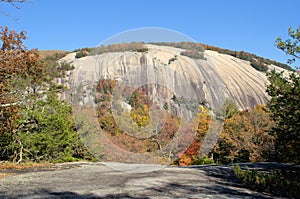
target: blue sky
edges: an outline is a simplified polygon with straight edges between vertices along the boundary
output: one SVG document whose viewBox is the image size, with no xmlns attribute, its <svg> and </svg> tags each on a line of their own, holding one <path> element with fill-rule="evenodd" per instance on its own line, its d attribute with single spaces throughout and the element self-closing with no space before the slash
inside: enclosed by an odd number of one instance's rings
<svg viewBox="0 0 300 199">
<path fill-rule="evenodd" d="M 0 16 L 0 25 L 9 27 L 18 31 L 26 29 L 28 38 L 25 44 L 29 48 L 71 50 L 84 47 L 93 47 L 112 36 L 121 32 L 137 28 L 150 27 L 158 27 L 170 29 L 180 32 L 199 42 L 233 50 L 242 50 L 282 62 L 286 62 L 287 57 L 273 45 L 275 40 L 279 35 L 287 39 L 287 31 L 289 27 L 297 28 L 300 24 L 300 17 L 299 13 L 300 1 L 296 0 L 197 0 L 171 0 L 109 0 L 30 0 L 29 3 L 20 4 L 20 10 L 1 2 L 0 9 L 12 17 Z"/>
</svg>

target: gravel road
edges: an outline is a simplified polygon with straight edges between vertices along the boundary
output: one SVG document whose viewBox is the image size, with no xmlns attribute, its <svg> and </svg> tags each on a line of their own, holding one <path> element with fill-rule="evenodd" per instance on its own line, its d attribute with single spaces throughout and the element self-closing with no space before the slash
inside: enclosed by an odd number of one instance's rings
<svg viewBox="0 0 300 199">
<path fill-rule="evenodd" d="M 0 179 L 0 198 L 98 198 L 134 198 L 138 199 L 143 198 L 275 198 L 269 195 L 252 191 L 243 187 L 235 178 L 230 166 L 213 166 L 177 167 L 165 167 L 158 165 L 127 164 L 119 163 L 92 163 L 82 162 L 78 163 L 59 164 L 50 168 L 17 172 L 10 176 Z"/>
</svg>

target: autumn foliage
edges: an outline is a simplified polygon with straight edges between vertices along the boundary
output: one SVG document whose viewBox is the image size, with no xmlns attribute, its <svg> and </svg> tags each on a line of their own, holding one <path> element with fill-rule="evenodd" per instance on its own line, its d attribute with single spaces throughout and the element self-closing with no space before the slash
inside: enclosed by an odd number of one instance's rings
<svg viewBox="0 0 300 199">
<path fill-rule="evenodd" d="M 273 124 L 269 117 L 269 112 L 265 106 L 259 105 L 252 110 L 239 111 L 237 107 L 232 104 L 228 103 L 223 111 L 226 117 L 223 130 L 218 141 L 211 154 L 200 154 L 200 150 L 210 126 L 212 120 L 210 110 L 204 106 L 199 106 L 197 115 L 194 117 L 193 122 L 186 127 L 186 131 L 183 136 L 189 136 L 190 131 L 194 133 L 193 139 L 187 148 L 178 154 L 172 154 L 179 158 L 173 163 L 183 166 L 194 164 L 198 164 L 200 159 L 208 155 L 212 155 L 213 160 L 218 163 L 247 162 L 253 162 L 269 160 L 273 152 L 274 144 L 274 138 L 269 132 Z M 107 80 L 100 80 L 97 86 L 98 116 L 99 123 L 104 132 L 115 145 L 128 151 L 139 153 L 152 152 L 157 152 L 163 150 L 174 139 L 181 124 L 181 118 L 169 112 L 167 108 L 160 109 L 157 104 L 152 105 L 150 98 L 147 94 L 147 89 L 143 88 L 136 89 L 124 87 L 120 95 L 124 95 L 130 107 L 130 111 L 121 112 L 122 117 L 116 122 L 112 109 L 112 105 L 113 91 L 116 85 L 116 80 Z M 152 134 L 143 134 L 144 128 L 153 127 L 163 121 L 164 125 L 159 128 L 153 128 Z M 165 111 L 167 113 L 164 121 L 155 120 L 154 118 L 162 118 Z M 120 123 L 129 126 L 127 129 L 120 129 Z M 183 142 L 188 139 L 183 138 Z"/>
<path fill-rule="evenodd" d="M 0 53 L 0 160 L 8 160 L 17 163 L 24 161 L 40 161 L 44 160 L 51 161 L 71 161 L 84 156 L 82 152 L 85 150 L 74 129 L 74 122 L 71 113 L 71 107 L 67 102 L 63 102 L 59 100 L 56 94 L 58 86 L 51 80 L 55 77 L 49 74 L 48 65 L 41 59 L 37 50 L 29 50 L 22 44 L 26 37 L 25 32 L 18 33 L 3 26 L 0 31 L 1 46 Z M 56 62 L 54 68 L 67 70 L 69 65 L 60 65 L 61 68 L 56 68 Z"/>
<path fill-rule="evenodd" d="M 195 129 L 193 129 L 196 133 L 194 139 L 191 144 L 183 153 L 179 155 L 179 159 L 178 161 L 180 166 L 185 166 L 193 164 L 194 162 L 198 160 L 201 154 L 200 153 L 200 148 L 203 142 L 208 130 L 210 122 L 211 122 L 211 116 L 208 108 L 204 106 L 200 106 L 196 117 L 194 123 Z"/>
<path fill-rule="evenodd" d="M 17 33 L 14 31 L 9 31 L 8 27 L 3 27 L 0 33 L 0 38 L 2 42 L 0 53 L 0 108 L 1 112 L 0 119 L 0 132 L 11 131 L 13 127 L 13 123 L 18 117 L 19 106 L 20 101 L 19 96 L 15 87 L 16 80 L 21 77 L 27 76 L 33 74 L 32 81 L 33 83 L 38 80 L 40 71 L 38 70 L 43 70 L 43 68 L 39 67 L 37 61 L 39 56 L 36 50 L 25 50 L 23 44 L 23 40 L 26 39 L 25 32 Z M 34 70 L 36 67 L 37 71 Z"/>
<path fill-rule="evenodd" d="M 167 112 L 164 108 L 160 108 L 157 104 L 153 104 L 150 98 L 147 94 L 147 86 L 135 89 L 127 86 L 123 87 L 118 94 L 114 93 L 114 91 L 116 84 L 115 80 L 107 79 L 103 79 L 98 81 L 96 97 L 99 126 L 104 130 L 104 134 L 117 146 L 128 151 L 138 153 L 147 153 L 145 152 L 157 153 L 165 148 L 173 139 L 179 127 L 180 123 L 179 119 L 177 116 Z M 117 94 L 123 96 L 127 104 L 130 108 L 130 110 L 124 110 L 122 109 L 118 110 L 119 104 L 113 104 L 116 102 L 112 102 L 113 96 L 117 101 Z M 118 117 L 119 121 L 118 122 L 113 114 L 112 106 L 116 106 L 114 111 L 120 112 L 120 117 Z M 119 128 L 122 123 L 124 128 Z"/>
<path fill-rule="evenodd" d="M 219 163 L 246 162 L 253 162 L 264 161 L 268 160 L 271 156 L 274 148 L 274 137 L 268 133 L 274 123 L 269 119 L 269 113 L 266 107 L 261 105 L 258 105 L 252 110 L 241 111 L 233 115 L 225 120 L 224 128 L 220 136 L 219 140 L 214 149 L 213 154 L 214 160 Z"/>
</svg>

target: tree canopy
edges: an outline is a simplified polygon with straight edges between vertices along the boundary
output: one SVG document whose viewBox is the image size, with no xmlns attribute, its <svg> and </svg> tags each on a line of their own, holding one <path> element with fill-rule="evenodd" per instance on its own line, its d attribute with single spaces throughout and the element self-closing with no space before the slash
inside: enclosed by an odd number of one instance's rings
<svg viewBox="0 0 300 199">
<path fill-rule="evenodd" d="M 290 38 L 284 41 L 283 41 L 281 37 L 278 37 L 276 41 L 276 46 L 287 54 L 292 56 L 292 58 L 288 60 L 288 63 L 292 63 L 296 61 L 296 59 L 299 59 L 300 57 L 300 48 L 299 44 L 300 40 L 300 27 L 297 28 L 297 30 L 292 30 L 294 29 L 290 27 L 288 30 L 288 35 L 289 33 Z"/>
<path fill-rule="evenodd" d="M 5 27 L 0 30 L 1 47 L 0 52 L 0 160 L 10 160 L 17 163 L 24 160 L 39 161 L 43 160 L 52 161 L 69 161 L 78 158 L 82 158 L 88 155 L 80 141 L 78 135 L 75 131 L 75 126 L 71 112 L 71 108 L 69 104 L 58 99 L 57 94 L 57 87 L 53 82 L 53 76 L 48 71 L 49 63 L 45 63 L 46 60 L 41 59 L 37 50 L 29 50 L 23 45 L 23 41 L 27 38 L 25 32 L 18 33 Z M 50 67 L 58 71 L 63 74 L 62 68 L 69 70 L 73 68 L 60 65 Z"/>
<path fill-rule="evenodd" d="M 276 141 L 275 146 L 278 157 L 280 161 L 293 162 L 300 163 L 300 76 L 295 72 L 290 72 L 288 76 L 284 76 L 283 72 L 279 73 L 274 71 L 272 71 L 267 74 L 270 83 L 267 87 L 267 93 L 272 97 L 268 104 L 271 114 L 271 118 L 275 121 L 275 125 L 272 130 L 272 132 L 276 137 Z M 289 34 L 291 38 L 284 41 L 280 38 L 277 39 L 276 42 L 277 47 L 289 55 L 293 57 L 289 62 L 294 62 L 295 60 L 300 58 L 299 56 L 300 48 L 299 44 L 300 38 L 300 26 L 295 32 L 291 27 L 289 30 Z"/>
</svg>

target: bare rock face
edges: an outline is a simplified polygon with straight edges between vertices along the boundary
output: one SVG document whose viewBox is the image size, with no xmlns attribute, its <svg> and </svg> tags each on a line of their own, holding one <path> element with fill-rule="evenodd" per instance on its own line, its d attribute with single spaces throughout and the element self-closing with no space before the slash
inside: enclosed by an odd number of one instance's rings
<svg viewBox="0 0 300 199">
<path fill-rule="evenodd" d="M 101 78 L 108 79 L 115 79 L 121 82 L 138 87 L 148 84 L 152 84 L 148 89 L 148 94 L 159 101 L 161 99 L 170 99 L 174 96 L 195 99 L 209 106 L 210 108 L 215 109 L 223 105 L 227 98 L 236 104 L 242 109 L 252 108 L 257 104 L 264 104 L 268 98 L 268 96 L 265 91 L 266 89 L 267 79 L 264 73 L 258 71 L 251 67 L 249 62 L 227 55 L 207 50 L 203 53 L 206 60 L 190 58 L 179 54 L 185 50 L 172 47 L 159 46 L 147 44 L 148 52 L 117 52 L 85 57 L 78 59 L 75 58 L 75 53 L 72 53 L 63 58 L 63 60 L 72 63 L 75 67 L 64 84 L 70 88 L 71 93 L 76 91 L 80 87 L 85 88 L 85 92 L 81 103 L 93 103 L 92 99 L 88 97 L 89 91 L 88 87 L 92 85 Z"/>
</svg>

